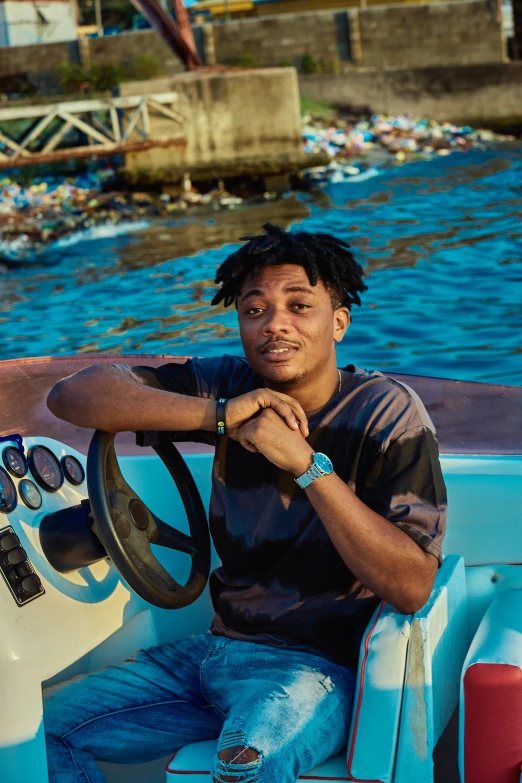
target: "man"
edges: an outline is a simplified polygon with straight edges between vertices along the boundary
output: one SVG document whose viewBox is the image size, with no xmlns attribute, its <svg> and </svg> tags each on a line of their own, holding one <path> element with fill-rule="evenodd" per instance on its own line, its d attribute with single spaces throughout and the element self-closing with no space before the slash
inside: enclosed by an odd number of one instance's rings
<svg viewBox="0 0 522 783">
<path fill-rule="evenodd" d="M 104 779 L 93 758 L 134 762 L 161 757 L 190 742 L 220 737 L 211 777 L 218 783 L 288 783 L 341 749 L 347 741 L 360 639 L 381 598 L 405 614 L 419 610 L 429 597 L 440 560 L 447 501 L 433 425 L 414 391 L 380 374 L 352 366 L 337 369 L 335 345 L 343 339 L 350 321 L 350 310 L 366 287 L 362 271 L 346 244 L 326 234 L 291 233 L 267 223 L 264 235 L 252 238 L 221 265 L 215 281 L 222 284 L 213 303 L 236 304 L 245 359 L 227 356 L 166 365 L 160 368 L 90 367 L 58 383 L 49 395 L 49 408 L 58 416 L 76 424 L 114 432 L 138 430 L 144 444 L 167 438 L 216 444 L 210 514 L 211 534 L 222 564 L 209 578 L 215 614 L 210 631 L 179 642 L 141 651 L 128 662 L 63 686 L 48 699 L 45 716 L 51 783 L 98 783 Z"/>
</svg>

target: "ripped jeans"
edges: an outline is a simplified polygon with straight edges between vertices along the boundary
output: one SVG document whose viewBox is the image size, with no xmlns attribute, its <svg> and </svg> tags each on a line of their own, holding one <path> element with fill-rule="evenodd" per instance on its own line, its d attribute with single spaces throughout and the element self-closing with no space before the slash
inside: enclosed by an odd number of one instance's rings
<svg viewBox="0 0 522 783">
<path fill-rule="evenodd" d="M 190 743 L 219 738 L 211 779 L 219 783 L 295 783 L 298 777 L 343 748 L 347 741 L 354 693 L 354 676 L 351 671 L 328 660 L 311 654 L 215 636 L 208 632 L 195 635 L 180 641 L 140 651 L 123 665 L 111 666 L 97 673 L 82 676 L 52 689 L 45 697 L 44 717 L 50 783 L 102 783 L 105 779 L 94 759 L 123 763 L 136 763 L 161 758 Z M 241 747 L 256 751 L 254 759 L 241 764 Z"/>
</svg>

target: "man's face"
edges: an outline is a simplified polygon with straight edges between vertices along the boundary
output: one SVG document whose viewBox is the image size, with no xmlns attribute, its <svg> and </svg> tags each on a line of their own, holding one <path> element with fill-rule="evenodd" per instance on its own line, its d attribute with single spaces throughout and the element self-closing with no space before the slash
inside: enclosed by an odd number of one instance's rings
<svg viewBox="0 0 522 783">
<path fill-rule="evenodd" d="M 335 344 L 341 340 L 349 323 L 349 311 L 344 307 L 334 309 L 329 292 L 321 281 L 312 287 L 303 267 L 293 264 L 286 264 L 279 266 L 267 266 L 259 269 L 255 281 L 249 275 L 243 283 L 237 303 L 240 333 L 245 354 L 252 368 L 260 375 L 276 387 L 292 386 L 308 377 L 321 377 L 326 367 L 335 361 Z"/>
</svg>

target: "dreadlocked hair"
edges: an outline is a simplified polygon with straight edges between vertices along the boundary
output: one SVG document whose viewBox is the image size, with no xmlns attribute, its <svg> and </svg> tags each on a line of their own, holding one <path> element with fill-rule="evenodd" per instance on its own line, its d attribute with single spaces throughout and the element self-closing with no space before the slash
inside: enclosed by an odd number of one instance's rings
<svg viewBox="0 0 522 783">
<path fill-rule="evenodd" d="M 289 263 L 303 266 L 310 283 L 314 287 L 320 279 L 331 294 L 333 307 L 346 307 L 350 310 L 353 304 L 361 305 L 359 294 L 368 289 L 362 280 L 364 271 L 356 261 L 346 242 L 326 233 L 288 232 L 278 226 L 268 223 L 263 226 L 266 233 L 261 235 L 241 237 L 240 241 L 248 241 L 245 245 L 225 259 L 217 271 L 215 282 L 222 285 L 212 300 L 213 305 L 223 301 L 226 308 L 235 302 L 245 278 L 250 274 L 255 279 L 258 269 L 267 266 L 275 266 Z"/>
</svg>

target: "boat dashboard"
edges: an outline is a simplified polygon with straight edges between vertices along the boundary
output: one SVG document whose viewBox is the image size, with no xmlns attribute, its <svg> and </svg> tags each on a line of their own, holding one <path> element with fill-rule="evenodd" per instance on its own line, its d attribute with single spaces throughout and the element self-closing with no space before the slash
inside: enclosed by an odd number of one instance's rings
<svg viewBox="0 0 522 783">
<path fill-rule="evenodd" d="M 0 666 L 22 661 L 45 682 L 57 676 L 67 677 L 111 660 L 107 645 L 113 644 L 115 661 L 133 652 L 141 645 L 159 643 L 196 628 L 201 621 L 210 623 L 212 611 L 210 598 L 206 590 L 193 607 L 182 608 L 174 612 L 151 605 L 133 591 L 102 549 L 95 562 L 60 570 L 48 555 L 42 531 L 52 516 L 90 509 L 87 485 L 87 457 L 69 445 L 49 437 L 4 435 L 0 443 L 0 621 Z M 189 533 L 187 518 L 181 498 L 165 466 L 158 456 L 145 451 L 140 455 L 126 455 L 118 459 L 125 479 L 156 515 L 183 532 Z M 184 585 L 190 571 L 191 558 L 185 553 L 154 546 L 155 555 L 166 570 Z M 211 453 L 188 454 L 189 467 L 199 489 L 204 505 L 209 506 Z M 212 551 L 212 568 L 219 564 Z M 64 548 L 72 543 L 74 530 Z"/>
<path fill-rule="evenodd" d="M 58 457 L 51 448 L 41 443 L 35 443 L 26 451 L 21 437 L 9 443 L 5 441 L 1 445 L 0 486 L 0 514 L 5 517 L 5 522 L 11 522 L 7 517 L 16 516 L 9 525 L 1 524 L 3 520 L 0 515 L 0 571 L 16 603 L 21 606 L 43 595 L 45 591 L 41 580 L 28 555 L 22 530 L 31 524 L 37 512 L 49 513 L 56 504 L 51 498 L 65 486 L 58 503 L 63 500 L 67 505 L 78 498 L 71 496 L 73 491 L 76 496 L 85 481 L 86 475 L 81 455 L 79 457 L 67 452 Z"/>
<path fill-rule="evenodd" d="M 48 439 L 29 439 L 25 442 L 17 435 L 11 440 L 3 438 L 0 447 L 0 570 L 12 598 L 18 606 L 23 606 L 43 596 L 45 592 L 42 576 L 47 570 L 39 552 L 38 539 L 39 523 L 45 515 L 86 500 L 87 492 L 86 488 L 85 457 L 55 443 L 50 444 Z"/>
</svg>

